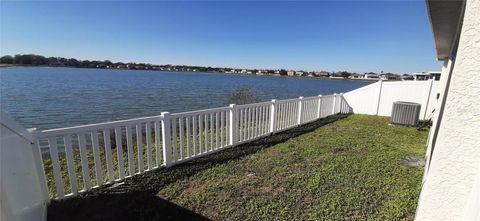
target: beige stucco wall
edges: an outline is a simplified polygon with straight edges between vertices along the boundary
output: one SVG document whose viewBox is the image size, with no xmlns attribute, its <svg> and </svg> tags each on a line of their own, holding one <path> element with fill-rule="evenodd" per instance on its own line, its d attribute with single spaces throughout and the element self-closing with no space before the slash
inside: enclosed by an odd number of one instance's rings
<svg viewBox="0 0 480 221">
<path fill-rule="evenodd" d="M 478 217 L 480 206 L 477 200 L 473 200 L 480 189 L 478 178 L 480 171 L 480 0 L 467 0 L 464 18 L 452 74 L 442 119 L 440 123 L 436 144 L 433 150 L 430 167 L 424 181 L 416 216 L 416 220 L 469 220 L 473 217 Z"/>
</svg>

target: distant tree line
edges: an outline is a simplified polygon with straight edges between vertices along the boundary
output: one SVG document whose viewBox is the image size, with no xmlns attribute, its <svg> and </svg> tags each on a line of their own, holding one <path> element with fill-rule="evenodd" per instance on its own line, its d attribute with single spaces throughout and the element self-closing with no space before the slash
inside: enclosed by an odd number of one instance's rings
<svg viewBox="0 0 480 221">
<path fill-rule="evenodd" d="M 42 66 L 70 67 L 89 68 L 102 68 L 122 66 L 132 65 L 135 66 L 144 66 L 142 67 L 152 66 L 152 65 L 140 63 L 141 64 L 131 63 L 124 63 L 120 62 L 114 63 L 108 60 L 101 61 L 95 60 L 90 61 L 88 60 L 78 60 L 73 58 L 53 57 L 45 57 L 40 55 L 30 54 L 21 54 L 13 56 L 8 55 L 0 57 L 0 63 L 3 64 L 21 65 Z"/>
<path fill-rule="evenodd" d="M 27 66 L 42 66 L 65 67 L 90 68 L 104 68 L 127 69 L 150 70 L 157 70 L 180 71 L 191 71 L 208 72 L 224 70 L 227 68 L 220 68 L 196 66 L 178 65 L 172 65 L 168 64 L 164 65 L 156 65 L 145 63 L 140 63 L 130 62 L 126 63 L 120 62 L 112 62 L 109 60 L 100 61 L 96 60 L 78 60 L 74 58 L 52 57 L 47 57 L 39 55 L 31 54 L 19 54 L 14 56 L 8 55 L 0 57 L 0 64 L 22 65 Z"/>
</svg>

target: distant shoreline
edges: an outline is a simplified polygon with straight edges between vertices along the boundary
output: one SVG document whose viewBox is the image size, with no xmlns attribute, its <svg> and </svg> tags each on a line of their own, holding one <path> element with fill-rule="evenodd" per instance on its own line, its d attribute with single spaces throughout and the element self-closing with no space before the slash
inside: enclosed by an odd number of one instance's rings
<svg viewBox="0 0 480 221">
<path fill-rule="evenodd" d="M 74 58 L 54 57 L 46 57 L 41 55 L 31 54 L 17 54 L 13 56 L 7 55 L 0 57 L 0 66 L 2 63 L 4 67 L 21 66 L 31 67 L 35 66 L 83 68 L 102 69 L 129 70 L 145 70 L 177 72 L 194 72 L 217 73 L 245 75 L 265 76 L 281 76 L 301 78 L 336 79 L 343 80 L 343 79 L 352 80 L 377 80 L 381 75 L 390 80 L 401 80 L 401 75 L 388 72 L 379 74 L 374 72 L 362 73 L 358 73 L 345 71 L 306 70 L 302 69 L 298 70 L 278 68 L 242 68 L 220 67 L 193 65 L 163 64 L 159 64 L 128 62 L 113 62 L 109 60 L 78 60 Z"/>
<path fill-rule="evenodd" d="M 182 73 L 209 73 L 229 75 L 249 76 L 268 77 L 279 77 L 290 78 L 301 79 L 324 80 L 340 80 L 355 81 L 374 82 L 379 80 L 359 79 L 342 78 L 334 77 L 336 78 L 326 77 L 319 77 L 297 76 L 280 75 L 262 74 L 261 75 L 255 74 L 233 73 L 229 73 L 214 71 L 182 71 L 166 70 L 144 69 L 139 69 L 117 68 L 104 68 L 84 67 L 62 66 L 37 65 L 28 65 L 6 64 L 0 64 L 0 68 L 9 68 L 20 67 L 33 68 L 37 67 L 44 68 L 62 68 L 83 69 L 106 70 L 111 70 L 134 71 L 147 71 L 166 72 L 173 73 L 177 72 Z"/>
</svg>

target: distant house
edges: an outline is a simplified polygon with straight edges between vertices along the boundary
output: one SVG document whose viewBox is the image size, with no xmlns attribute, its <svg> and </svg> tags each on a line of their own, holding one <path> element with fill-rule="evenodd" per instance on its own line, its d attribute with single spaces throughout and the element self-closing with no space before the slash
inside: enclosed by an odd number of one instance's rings
<svg viewBox="0 0 480 221">
<path fill-rule="evenodd" d="M 287 71 L 287 75 L 290 76 L 294 76 L 295 74 L 295 72 L 293 71 Z"/>
<path fill-rule="evenodd" d="M 406 81 L 410 80 L 414 80 L 414 76 L 407 74 L 405 74 L 401 76 L 401 80 Z"/>
<path fill-rule="evenodd" d="M 344 78 L 341 73 L 343 72 L 334 72 L 330 74 L 329 78 L 336 79 L 342 79 Z"/>
<path fill-rule="evenodd" d="M 315 77 L 318 77 L 318 72 L 310 72 L 308 73 Z"/>
<path fill-rule="evenodd" d="M 295 74 L 297 76 L 303 76 L 304 72 L 300 71 L 296 71 Z"/>
<path fill-rule="evenodd" d="M 390 73 L 386 73 L 384 74 L 380 74 L 380 76 L 379 76 L 381 80 L 401 80 L 401 77 L 398 75 Z"/>
<path fill-rule="evenodd" d="M 379 75 L 374 73 L 368 73 L 364 74 L 364 79 L 369 80 L 377 80 L 379 79 Z"/>
<path fill-rule="evenodd" d="M 330 75 L 330 73 L 326 71 L 319 71 L 321 72 L 316 72 L 316 75 L 319 77 L 329 77 Z"/>
<path fill-rule="evenodd" d="M 428 72 L 430 77 L 430 79 L 432 79 L 436 81 L 439 81 L 440 79 L 441 72 Z"/>
<path fill-rule="evenodd" d="M 351 75 L 347 78 L 352 79 L 363 79 L 364 77 L 364 75 L 359 74 L 355 73 Z"/>
<path fill-rule="evenodd" d="M 247 74 L 252 74 L 252 71 L 251 70 L 243 69 L 239 72 L 236 73 Z"/>
<path fill-rule="evenodd" d="M 430 77 L 429 73 L 423 72 L 417 72 L 419 73 L 414 73 L 412 74 L 414 78 L 415 82 L 416 81 L 428 80 Z"/>
</svg>

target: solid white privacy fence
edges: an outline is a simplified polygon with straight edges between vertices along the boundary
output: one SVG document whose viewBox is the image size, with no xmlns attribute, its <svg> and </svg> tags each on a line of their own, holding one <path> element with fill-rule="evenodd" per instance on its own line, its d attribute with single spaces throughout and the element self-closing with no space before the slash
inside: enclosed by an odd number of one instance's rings
<svg viewBox="0 0 480 221">
<path fill-rule="evenodd" d="M 43 164 L 46 177 L 50 178 L 53 173 L 53 180 L 48 180 L 50 192 L 54 192 L 54 198 L 64 198 L 95 187 L 110 183 L 163 166 L 169 166 L 199 157 L 229 147 L 247 142 L 328 116 L 338 113 L 351 113 L 351 109 L 341 94 L 300 98 L 242 105 L 232 105 L 225 107 L 179 113 L 172 113 L 164 112 L 159 116 L 141 118 L 81 126 L 40 131 L 34 132 L 36 143 L 43 152 Z"/>
</svg>

